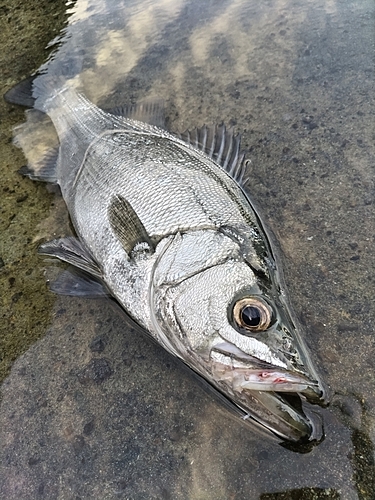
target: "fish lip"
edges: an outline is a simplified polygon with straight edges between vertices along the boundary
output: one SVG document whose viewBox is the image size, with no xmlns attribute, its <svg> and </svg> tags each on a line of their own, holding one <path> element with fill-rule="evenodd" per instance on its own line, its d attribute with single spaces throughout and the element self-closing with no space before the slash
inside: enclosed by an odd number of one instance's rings
<svg viewBox="0 0 375 500">
<path fill-rule="evenodd" d="M 318 381 L 303 374 L 272 365 L 252 357 L 228 342 L 221 342 L 211 347 L 210 358 L 212 375 L 220 385 L 224 384 L 228 387 L 234 396 L 234 402 L 245 412 L 247 416 L 256 421 L 284 442 L 303 443 L 318 443 L 325 437 L 321 417 L 310 409 L 310 405 L 326 406 L 325 394 L 324 390 Z M 232 364 L 226 365 L 219 362 L 221 354 L 231 359 Z M 249 367 L 240 367 L 246 363 Z M 245 404 L 249 401 L 249 405 Z"/>
</svg>

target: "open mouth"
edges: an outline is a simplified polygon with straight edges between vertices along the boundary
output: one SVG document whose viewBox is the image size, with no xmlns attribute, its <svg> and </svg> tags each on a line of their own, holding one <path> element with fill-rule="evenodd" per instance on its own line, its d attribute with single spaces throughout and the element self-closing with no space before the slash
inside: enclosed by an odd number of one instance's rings
<svg viewBox="0 0 375 500">
<path fill-rule="evenodd" d="M 230 392 L 235 403 L 250 417 L 284 440 L 295 442 L 317 441 L 321 439 L 323 434 L 321 423 L 312 412 L 308 412 L 308 403 L 321 406 L 325 405 L 324 395 L 320 384 L 306 373 L 286 369 L 263 362 L 245 353 L 230 343 L 224 342 L 214 345 L 210 353 L 211 368 L 214 379 L 225 392 Z"/>
</svg>

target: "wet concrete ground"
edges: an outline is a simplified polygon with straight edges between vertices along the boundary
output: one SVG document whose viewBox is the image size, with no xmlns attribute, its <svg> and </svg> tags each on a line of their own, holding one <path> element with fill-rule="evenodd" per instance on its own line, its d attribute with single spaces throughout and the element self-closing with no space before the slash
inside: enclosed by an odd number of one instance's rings
<svg viewBox="0 0 375 500">
<path fill-rule="evenodd" d="M 0 156 L 1 168 L 0 189 L 1 210 L 0 229 L 0 285 L 2 294 L 0 332 L 0 380 L 9 372 L 12 362 L 45 332 L 51 316 L 51 309 L 54 299 L 46 291 L 44 275 L 36 251 L 38 244 L 33 241 L 38 231 L 37 227 L 53 202 L 52 197 L 48 196 L 44 185 L 32 184 L 20 176 L 16 171 L 26 162 L 22 153 L 11 144 L 11 128 L 24 121 L 24 108 L 9 106 L 0 98 Z M 0 56 L 0 92 L 2 96 L 11 87 L 34 72 L 45 61 L 46 55 L 45 47 L 59 32 L 66 17 L 64 3 L 46 2 L 11 2 L 1 1 L 0 6 L 0 42 L 2 50 Z"/>
<path fill-rule="evenodd" d="M 174 131 L 223 120 L 241 131 L 252 162 L 248 191 L 278 244 L 291 302 L 306 331 L 306 339 L 324 377 L 334 395 L 330 409 L 323 411 L 327 439 L 308 454 L 297 454 L 264 439 L 231 418 L 175 361 L 132 329 L 108 302 L 54 298 L 45 288 L 42 261 L 36 257 L 37 238 L 51 238 L 69 231 L 62 202 L 48 194 L 45 186 L 20 177 L 15 173 L 24 162 L 21 152 L 10 146 L 10 128 L 24 119 L 20 109 L 1 104 L 2 217 L 0 274 L 3 302 L 0 346 L 2 374 L 20 354 L 3 386 L 0 413 L 0 496 L 7 498 L 142 498 L 241 499 L 318 498 L 371 499 L 374 495 L 374 251 L 374 7 L 372 1 L 328 1 L 206 2 L 137 2 L 125 5 L 122 16 L 111 17 L 110 30 L 101 26 L 100 9 L 79 13 L 80 47 L 88 53 L 82 77 L 88 97 L 106 108 L 153 94 L 166 99 L 168 124 Z M 34 70 L 44 61 L 43 47 L 63 24 L 63 12 L 56 18 L 56 5 L 47 1 L 27 10 L 0 3 L 3 31 L 2 92 Z M 112 3 L 104 2 L 109 13 Z"/>
</svg>

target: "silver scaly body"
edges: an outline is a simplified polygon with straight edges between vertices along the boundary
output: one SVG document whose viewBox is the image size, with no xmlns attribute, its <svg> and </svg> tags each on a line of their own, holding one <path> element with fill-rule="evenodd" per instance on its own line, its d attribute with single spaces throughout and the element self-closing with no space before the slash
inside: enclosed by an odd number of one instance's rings
<svg viewBox="0 0 375 500">
<path fill-rule="evenodd" d="M 49 115 L 56 129 L 60 143 L 56 163 L 39 172 L 30 171 L 29 176 L 59 183 L 78 237 L 59 240 L 42 245 L 41 253 L 53 255 L 74 265 L 87 273 L 85 281 L 101 294 L 101 282 L 134 320 L 171 353 L 180 358 L 238 406 L 245 415 L 249 415 L 281 438 L 293 441 L 317 439 L 321 432 L 302 410 L 295 408 L 283 397 L 284 393 L 298 394 L 305 400 L 319 404 L 324 404 L 323 390 L 287 308 L 270 246 L 261 224 L 241 186 L 244 168 L 238 137 L 223 127 L 203 128 L 177 137 L 159 126 L 152 125 L 152 106 L 145 106 L 143 116 L 136 107 L 114 115 L 101 110 L 67 84 L 54 90 L 35 84 L 34 89 L 35 107 Z M 72 281 L 66 274 L 54 289 L 67 294 Z M 261 313 L 265 324 L 261 329 Z"/>
</svg>

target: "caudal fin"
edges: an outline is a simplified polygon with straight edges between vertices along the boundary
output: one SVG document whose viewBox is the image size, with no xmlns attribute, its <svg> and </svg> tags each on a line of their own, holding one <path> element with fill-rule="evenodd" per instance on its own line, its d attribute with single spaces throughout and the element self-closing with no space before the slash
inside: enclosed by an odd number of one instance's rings
<svg viewBox="0 0 375 500">
<path fill-rule="evenodd" d="M 30 108 L 34 107 L 35 102 L 35 98 L 33 95 L 33 82 L 37 75 L 33 75 L 23 80 L 17 84 L 5 93 L 4 97 L 5 101 L 11 104 L 15 104 L 25 106 Z"/>
</svg>

